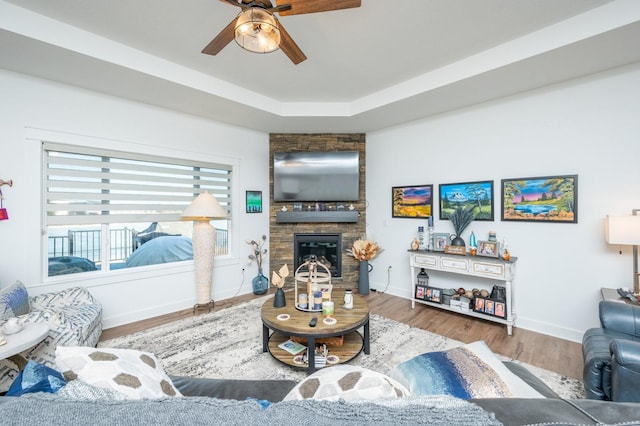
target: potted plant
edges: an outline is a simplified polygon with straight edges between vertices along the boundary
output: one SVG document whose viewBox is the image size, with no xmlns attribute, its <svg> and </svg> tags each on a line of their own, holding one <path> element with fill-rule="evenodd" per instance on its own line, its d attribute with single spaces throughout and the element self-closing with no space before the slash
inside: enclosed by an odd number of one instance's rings
<svg viewBox="0 0 640 426">
<path fill-rule="evenodd" d="M 466 228 L 473 220 L 472 206 L 466 207 L 458 206 L 449 217 L 450 220 L 454 228 L 455 234 L 451 241 L 451 245 L 456 246 L 465 246 L 465 243 L 461 236 L 462 233 Z"/>
</svg>

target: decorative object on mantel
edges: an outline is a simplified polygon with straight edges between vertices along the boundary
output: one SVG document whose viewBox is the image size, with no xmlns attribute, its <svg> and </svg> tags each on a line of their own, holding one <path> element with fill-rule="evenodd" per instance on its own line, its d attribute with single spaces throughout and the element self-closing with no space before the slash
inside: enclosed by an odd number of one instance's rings
<svg viewBox="0 0 640 426">
<path fill-rule="evenodd" d="M 9 185 L 7 186 L 12 187 L 13 185 L 13 180 L 9 180 L 7 181 L 0 179 L 0 186 Z"/>
<path fill-rule="evenodd" d="M 449 218 L 454 228 L 455 233 L 452 237 L 449 245 L 445 246 L 445 253 L 465 255 L 466 251 L 465 241 L 461 237 L 461 235 L 464 230 L 473 220 L 473 215 L 472 211 L 473 207 L 469 206 L 465 207 L 459 206 L 450 214 Z"/>
<path fill-rule="evenodd" d="M 638 267 L 638 244 L 640 244 L 640 209 L 632 209 L 632 215 L 622 216 L 611 216 L 607 215 L 605 221 L 605 235 L 606 241 L 610 244 L 633 245 L 633 282 L 634 294 L 640 294 L 640 281 Z"/>
<path fill-rule="evenodd" d="M 215 229 L 210 223 L 211 220 L 225 218 L 227 217 L 227 213 L 214 196 L 206 191 L 196 197 L 190 205 L 183 211 L 181 219 L 193 221 L 194 226 L 192 239 L 196 284 L 196 303 L 194 306 L 194 311 L 199 308 L 206 308 L 210 310 L 214 303 L 211 297 L 212 280 L 216 238 L 215 237 Z"/>
<path fill-rule="evenodd" d="M 268 282 L 268 278 L 263 274 L 262 265 L 263 259 L 267 252 L 267 250 L 264 246 L 266 239 L 266 235 L 262 235 L 261 240 L 258 241 L 254 240 L 247 241 L 252 247 L 252 252 L 248 255 L 250 265 L 254 261 L 256 261 L 258 268 L 258 275 L 255 276 L 252 281 L 253 291 L 254 294 L 259 295 L 265 294 L 268 290 L 269 283 Z"/>
<path fill-rule="evenodd" d="M 276 293 L 275 293 L 273 306 L 277 308 L 286 306 L 286 301 L 284 292 L 283 287 L 285 283 L 285 279 L 289 276 L 289 272 L 287 264 L 285 264 L 277 271 L 279 272 L 273 271 L 272 276 L 272 284 L 277 287 Z"/>
<path fill-rule="evenodd" d="M 356 240 L 353 244 L 351 249 L 347 249 L 347 252 L 355 258 L 360 261 L 358 290 L 360 294 L 369 294 L 369 273 L 373 270 L 373 266 L 369 264 L 369 261 L 376 256 L 378 252 L 382 251 L 382 248 L 375 242 L 367 240 Z"/>
</svg>

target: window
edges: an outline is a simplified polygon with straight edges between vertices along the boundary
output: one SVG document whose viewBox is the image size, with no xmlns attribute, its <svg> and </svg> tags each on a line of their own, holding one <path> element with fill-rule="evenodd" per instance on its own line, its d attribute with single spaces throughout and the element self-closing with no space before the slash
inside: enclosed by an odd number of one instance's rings
<svg viewBox="0 0 640 426">
<path fill-rule="evenodd" d="M 213 194 L 231 217 L 232 166 L 83 147 L 44 142 L 43 146 L 45 219 L 48 244 L 48 276 L 100 270 L 110 270 L 192 259 L 191 238 L 192 222 L 179 221 L 182 212 L 200 192 L 206 190 Z M 217 234 L 216 255 L 229 254 L 228 220 L 211 221 Z"/>
</svg>

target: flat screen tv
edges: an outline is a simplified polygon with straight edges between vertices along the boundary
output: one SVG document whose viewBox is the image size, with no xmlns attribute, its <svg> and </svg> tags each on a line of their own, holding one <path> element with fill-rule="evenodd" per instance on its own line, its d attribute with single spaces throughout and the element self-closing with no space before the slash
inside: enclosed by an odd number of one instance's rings
<svg viewBox="0 0 640 426">
<path fill-rule="evenodd" d="M 274 182 L 274 201 L 357 201 L 359 197 L 359 151 L 334 151 L 332 152 L 274 152 L 273 178 Z"/>
</svg>

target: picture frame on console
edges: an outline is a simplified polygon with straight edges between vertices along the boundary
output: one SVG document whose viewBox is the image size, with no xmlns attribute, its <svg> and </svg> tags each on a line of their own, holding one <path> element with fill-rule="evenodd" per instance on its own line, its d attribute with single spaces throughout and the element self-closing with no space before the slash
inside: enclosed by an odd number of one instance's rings
<svg viewBox="0 0 640 426">
<path fill-rule="evenodd" d="M 427 291 L 427 296 L 426 300 L 436 303 L 441 303 L 441 290 L 440 288 L 436 288 L 430 287 Z"/>
<path fill-rule="evenodd" d="M 495 304 L 495 309 L 494 316 L 502 318 L 506 318 L 506 305 L 504 302 L 496 301 Z"/>
<path fill-rule="evenodd" d="M 445 246 L 449 244 L 450 234 L 448 233 L 434 233 L 433 238 L 434 239 L 433 244 L 433 250 L 436 251 L 440 252 L 444 252 Z"/>
<path fill-rule="evenodd" d="M 425 300 L 426 290 L 426 286 L 418 285 L 416 285 L 415 292 L 415 298 L 421 300 Z"/>
<path fill-rule="evenodd" d="M 397 218 L 410 218 L 425 219 L 432 216 L 433 206 L 433 184 L 426 185 L 417 185 L 392 187 L 392 217 Z"/>
<path fill-rule="evenodd" d="M 492 241 L 478 241 L 477 254 L 479 256 L 498 258 L 499 256 L 499 243 Z"/>
<path fill-rule="evenodd" d="M 552 176 L 502 179 L 502 206 L 501 221 L 541 222 L 564 223 L 578 223 L 578 202 L 577 198 L 578 190 L 578 175 L 554 175 Z"/>
</svg>

